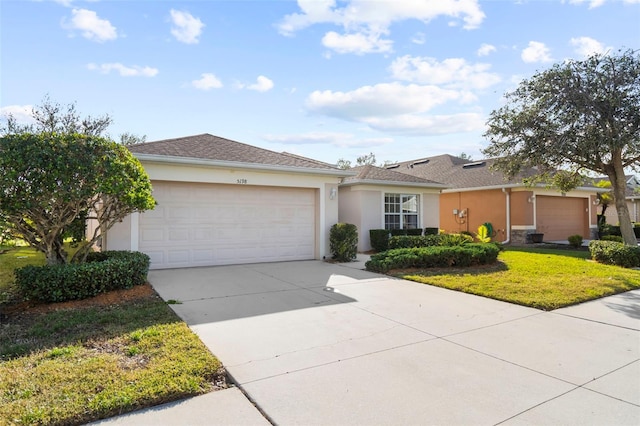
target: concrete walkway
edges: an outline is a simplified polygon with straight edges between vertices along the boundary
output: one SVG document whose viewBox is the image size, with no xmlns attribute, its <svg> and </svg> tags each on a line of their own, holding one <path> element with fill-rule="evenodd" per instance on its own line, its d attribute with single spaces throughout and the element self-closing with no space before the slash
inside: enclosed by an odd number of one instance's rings
<svg viewBox="0 0 640 426">
<path fill-rule="evenodd" d="M 344 265 L 312 261 L 158 271 L 151 271 L 149 279 L 162 298 L 180 300 L 183 304 L 171 305 L 221 361 L 240 388 L 216 392 L 179 403 L 107 420 L 100 424 L 238 424 L 373 425 L 377 424 L 570 425 L 640 425 L 640 291 L 634 291 L 568 308 L 547 312 L 365 272 L 355 263 Z M 261 409 L 264 417 L 240 391 Z"/>
</svg>

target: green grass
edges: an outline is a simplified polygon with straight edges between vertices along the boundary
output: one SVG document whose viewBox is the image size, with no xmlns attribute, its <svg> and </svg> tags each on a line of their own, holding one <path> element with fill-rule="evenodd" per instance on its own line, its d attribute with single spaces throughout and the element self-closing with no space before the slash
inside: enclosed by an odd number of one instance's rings
<svg viewBox="0 0 640 426">
<path fill-rule="evenodd" d="M 487 267 L 477 268 L 425 270 L 393 274 L 405 279 L 541 309 L 551 310 L 631 290 L 640 288 L 640 271 L 596 263 L 588 260 L 589 252 L 582 251 L 542 249 L 510 248 L 500 253 L 498 264 Z"/>
<path fill-rule="evenodd" d="M 208 392 L 223 384 L 224 374 L 220 363 L 203 344 L 160 298 L 155 296 L 104 306 L 85 306 L 42 313 L 19 313 L 3 320 L 0 331 L 0 424 L 80 424 L 140 408 Z M 0 256 L 0 289 L 11 288 L 9 275 L 13 268 L 29 263 L 44 263 L 42 257 L 29 249 L 20 248 Z"/>
</svg>

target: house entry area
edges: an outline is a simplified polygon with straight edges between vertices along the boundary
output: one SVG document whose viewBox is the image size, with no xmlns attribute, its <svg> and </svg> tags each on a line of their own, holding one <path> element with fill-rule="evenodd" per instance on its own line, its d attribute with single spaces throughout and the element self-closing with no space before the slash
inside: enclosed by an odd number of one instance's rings
<svg viewBox="0 0 640 426">
<path fill-rule="evenodd" d="M 151 269 L 174 268 L 314 259 L 316 246 L 316 190 L 312 188 L 295 188 L 179 182 L 153 181 L 154 196 L 158 204 L 154 210 L 140 214 L 138 224 L 139 250 L 151 256 Z"/>
</svg>

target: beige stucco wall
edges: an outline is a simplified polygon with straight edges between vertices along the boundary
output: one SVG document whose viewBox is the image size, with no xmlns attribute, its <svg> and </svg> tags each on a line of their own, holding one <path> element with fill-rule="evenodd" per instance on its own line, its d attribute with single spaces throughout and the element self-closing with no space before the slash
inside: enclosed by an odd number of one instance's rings
<svg viewBox="0 0 640 426">
<path fill-rule="evenodd" d="M 632 222 L 640 222 L 640 200 L 627 200 L 627 209 L 628 207 L 630 217 Z M 613 225 L 619 225 L 619 219 L 617 214 L 617 210 L 612 202 L 607 208 L 605 212 L 606 220 L 607 223 Z M 597 208 L 598 213 L 600 213 L 602 209 L 602 205 L 598 205 Z"/>
<path fill-rule="evenodd" d="M 294 173 L 286 171 L 265 171 L 249 169 L 236 169 L 228 167 L 176 164 L 141 161 L 152 182 L 161 180 L 166 181 L 214 183 L 302 188 L 312 188 L 316 190 L 316 258 L 321 259 L 330 255 L 329 248 L 329 231 L 331 226 L 338 221 L 338 199 L 337 190 L 340 176 Z M 106 246 L 102 249 L 115 250 L 138 250 L 138 214 L 127 217 L 123 222 L 117 224 L 108 232 Z M 331 200 L 331 188 L 336 188 L 336 196 Z"/>
<path fill-rule="evenodd" d="M 421 199 L 420 218 L 420 227 L 439 227 L 439 190 L 415 187 L 368 185 L 352 185 L 350 186 L 341 186 L 339 190 L 340 201 L 339 206 L 339 216 L 340 222 L 351 223 L 358 227 L 358 251 L 362 252 L 371 250 L 369 231 L 373 229 L 384 229 L 384 193 L 419 194 Z"/>
<path fill-rule="evenodd" d="M 106 241 L 103 241 L 102 246 L 103 250 L 135 250 L 138 248 L 132 246 L 131 225 L 132 222 L 131 215 L 125 218 L 120 222 L 115 224 L 107 233 Z"/>
</svg>

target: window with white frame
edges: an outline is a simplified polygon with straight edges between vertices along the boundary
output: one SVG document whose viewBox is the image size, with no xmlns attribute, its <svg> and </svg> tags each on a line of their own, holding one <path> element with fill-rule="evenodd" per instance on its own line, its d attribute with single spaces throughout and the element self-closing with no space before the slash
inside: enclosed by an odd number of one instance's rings
<svg viewBox="0 0 640 426">
<path fill-rule="evenodd" d="M 385 229 L 414 229 L 419 227 L 419 195 L 415 194 L 399 194 L 387 193 L 384 198 L 385 218 Z"/>
</svg>

